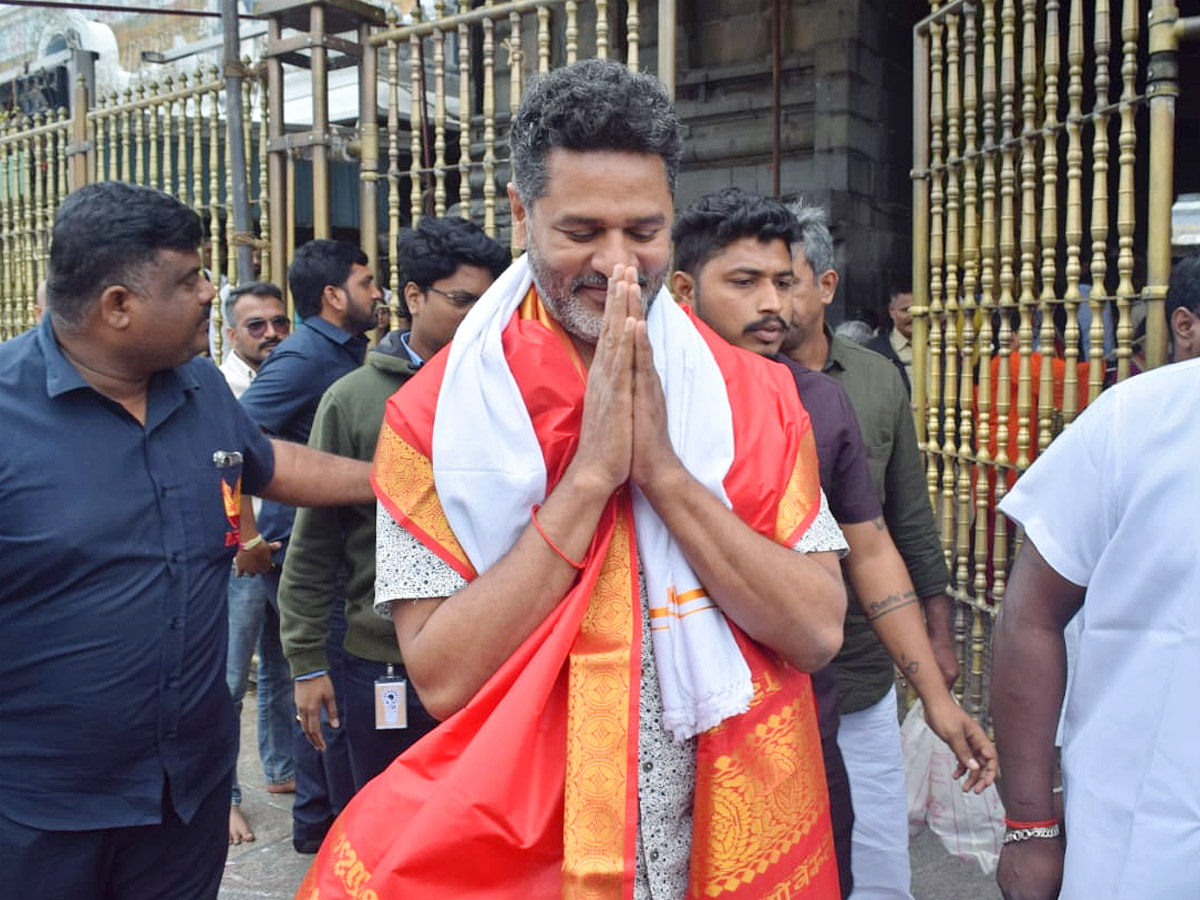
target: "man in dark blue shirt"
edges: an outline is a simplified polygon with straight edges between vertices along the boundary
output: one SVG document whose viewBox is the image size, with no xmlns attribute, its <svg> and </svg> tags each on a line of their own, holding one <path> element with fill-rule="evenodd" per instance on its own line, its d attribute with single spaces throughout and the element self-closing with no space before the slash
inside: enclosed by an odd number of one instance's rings
<svg viewBox="0 0 1200 900">
<path fill-rule="evenodd" d="M 85 186 L 62 202 L 55 219 L 49 262 L 48 313 L 35 329 L 0 346 L 0 582 L 0 891 L 1 900 L 123 898 L 215 899 L 227 848 L 227 816 L 236 723 L 224 678 L 227 632 L 225 597 L 230 562 L 239 541 L 239 501 L 242 490 L 301 505 L 365 502 L 372 497 L 365 464 L 266 439 L 240 409 L 215 366 L 192 358 L 205 348 L 213 287 L 200 275 L 200 222 L 195 213 L 164 193 L 117 183 Z"/>
<path fill-rule="evenodd" d="M 271 353 L 240 400 L 245 410 L 265 432 L 298 442 L 307 443 L 320 398 L 331 384 L 363 364 L 367 343 L 363 335 L 376 324 L 375 308 L 383 299 L 365 255 L 357 246 L 343 242 L 316 239 L 298 248 L 289 269 L 289 282 L 296 309 L 302 320 L 300 327 Z M 325 748 L 321 753 L 309 744 L 298 724 L 294 729 L 292 747 L 296 776 L 296 795 L 293 807 L 293 844 L 299 852 L 315 852 L 334 818 L 354 792 L 347 745 L 342 730 L 324 722 Z M 253 550 L 273 549 L 275 565 L 266 573 L 270 596 L 277 609 L 278 576 L 292 528 L 295 508 L 265 501 L 257 527 L 266 542 Z M 328 652 L 335 695 L 342 706 L 341 669 L 345 620 L 340 596 L 331 614 Z"/>
</svg>

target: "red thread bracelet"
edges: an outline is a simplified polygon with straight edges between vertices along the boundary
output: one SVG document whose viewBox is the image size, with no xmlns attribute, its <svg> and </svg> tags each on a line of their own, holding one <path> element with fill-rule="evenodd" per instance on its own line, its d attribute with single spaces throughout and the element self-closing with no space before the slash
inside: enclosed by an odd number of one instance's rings
<svg viewBox="0 0 1200 900">
<path fill-rule="evenodd" d="M 1005 817 L 1005 824 L 1007 828 L 1012 829 L 1039 828 L 1048 828 L 1060 824 L 1056 818 L 1045 820 L 1028 822 L 1015 820 Z"/>
<path fill-rule="evenodd" d="M 582 571 L 585 567 L 585 563 L 574 561 L 563 552 L 551 539 L 544 530 L 537 518 L 536 512 L 541 508 L 541 504 L 534 504 L 530 514 L 532 523 L 547 545 L 565 562 L 577 571 Z"/>
</svg>

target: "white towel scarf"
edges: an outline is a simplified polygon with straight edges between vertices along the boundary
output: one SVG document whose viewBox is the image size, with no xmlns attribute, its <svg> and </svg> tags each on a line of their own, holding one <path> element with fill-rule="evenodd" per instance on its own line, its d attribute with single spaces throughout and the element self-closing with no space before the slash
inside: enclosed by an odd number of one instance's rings
<svg viewBox="0 0 1200 900">
<path fill-rule="evenodd" d="M 435 487 L 451 528 L 478 573 L 485 571 L 507 553 L 529 522 L 530 508 L 546 498 L 546 470 L 537 437 L 502 348 L 502 332 L 533 282 L 527 259 L 523 255 L 488 289 L 461 324 L 452 344 L 437 404 L 432 446 Z M 706 595 L 674 538 L 641 492 L 633 490 L 636 539 L 651 610 L 668 610 L 651 632 L 664 709 L 664 725 L 677 742 L 692 737 L 749 708 L 753 690 L 750 672 L 722 613 Z M 722 483 L 735 455 L 731 413 L 723 376 L 703 338 L 663 288 L 649 310 L 647 325 L 656 368 L 664 388 L 670 441 L 688 471 L 729 507 Z M 671 599 L 698 589 L 701 596 L 678 605 Z"/>
</svg>

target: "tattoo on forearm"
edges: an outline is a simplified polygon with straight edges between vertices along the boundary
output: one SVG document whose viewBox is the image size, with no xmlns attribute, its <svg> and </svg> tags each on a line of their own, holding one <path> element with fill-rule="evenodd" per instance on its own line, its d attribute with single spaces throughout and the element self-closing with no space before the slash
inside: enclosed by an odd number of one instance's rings
<svg viewBox="0 0 1200 900">
<path fill-rule="evenodd" d="M 882 616 L 918 602 L 918 598 L 914 590 L 910 590 L 903 593 L 892 594 L 885 598 L 868 604 L 866 610 L 868 621 L 875 621 Z"/>
<path fill-rule="evenodd" d="M 902 671 L 906 678 L 911 678 L 915 675 L 919 669 L 919 662 L 914 660 L 909 662 L 908 662 L 902 667 Z"/>
</svg>

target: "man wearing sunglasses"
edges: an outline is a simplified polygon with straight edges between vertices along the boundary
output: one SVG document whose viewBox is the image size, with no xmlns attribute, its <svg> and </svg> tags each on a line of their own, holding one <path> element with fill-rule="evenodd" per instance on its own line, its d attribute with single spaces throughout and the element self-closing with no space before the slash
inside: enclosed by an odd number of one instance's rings
<svg viewBox="0 0 1200 900">
<path fill-rule="evenodd" d="M 289 674 L 280 641 L 279 614 L 273 599 L 274 590 L 267 575 L 242 572 L 236 563 L 229 584 L 229 648 L 226 677 L 239 717 L 255 650 L 259 659 L 257 678 L 258 750 L 269 793 L 291 793 L 295 787 L 293 757 L 291 748 L 293 712 Z M 282 291 L 271 282 L 251 281 L 227 291 L 222 301 L 226 350 L 220 369 L 235 397 L 242 397 L 267 357 L 290 333 L 291 323 L 286 314 Z M 234 845 L 256 838 L 241 810 L 241 792 L 235 768 L 229 823 L 229 842 Z M 256 535 L 255 525 L 248 516 L 242 544 L 263 543 Z M 254 518 L 261 512 L 261 500 L 253 500 Z"/>
<path fill-rule="evenodd" d="M 287 317 L 281 289 L 269 282 L 253 281 L 236 287 L 227 293 L 222 309 L 225 325 L 225 353 L 220 368 L 235 396 L 240 398 L 253 380 L 269 353 L 291 333 L 291 320 Z"/>
</svg>

